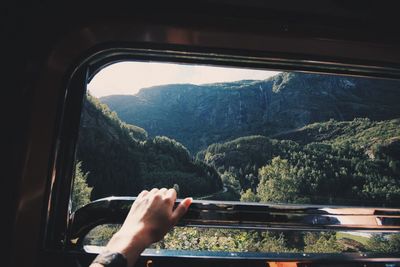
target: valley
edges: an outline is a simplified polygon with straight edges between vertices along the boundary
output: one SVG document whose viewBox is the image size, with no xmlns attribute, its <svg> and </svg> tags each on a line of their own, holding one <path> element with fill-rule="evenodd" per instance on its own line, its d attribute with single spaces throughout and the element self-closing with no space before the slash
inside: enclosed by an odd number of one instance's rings
<svg viewBox="0 0 400 267">
<path fill-rule="evenodd" d="M 200 199 L 301 204 L 397 207 L 400 202 L 400 83 L 395 81 L 298 73 L 282 73 L 265 80 L 246 80 L 235 82 L 200 85 L 182 84 L 171 84 L 142 89 L 137 95 L 112 95 L 98 99 L 88 94 L 83 109 L 77 154 L 76 179 L 82 188 L 75 199 L 86 199 L 81 203 L 112 195 L 135 195 L 144 189 L 174 187 L 178 192 L 179 197 L 191 196 Z M 357 251 L 368 250 L 379 251 L 383 239 L 380 235 L 372 236 L 368 242 L 357 237 L 351 238 L 347 235 L 330 233 L 296 235 L 267 233 L 245 235 L 246 244 L 251 247 L 252 242 L 265 242 L 266 249 L 281 251 L 309 251 L 320 252 L 321 248 L 312 244 L 319 244 L 328 251 Z M 183 233 L 172 232 L 159 247 L 179 249 L 180 245 L 175 243 Z M 230 232 L 194 232 L 189 228 L 182 232 L 190 236 L 205 235 L 232 236 Z M 289 241 L 296 238 L 302 241 L 294 247 L 288 246 Z M 200 238 L 189 241 L 198 245 Z"/>
</svg>

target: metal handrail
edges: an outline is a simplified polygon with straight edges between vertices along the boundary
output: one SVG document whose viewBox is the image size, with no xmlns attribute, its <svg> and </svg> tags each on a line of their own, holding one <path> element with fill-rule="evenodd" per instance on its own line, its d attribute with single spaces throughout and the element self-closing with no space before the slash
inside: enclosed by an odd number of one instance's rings
<svg viewBox="0 0 400 267">
<path fill-rule="evenodd" d="M 395 208 L 331 206 L 286 204 L 274 204 L 231 202 L 212 201 L 194 200 L 185 216 L 180 221 L 178 226 L 209 227 L 267 230 L 325 231 L 353 231 L 386 232 L 400 232 L 400 209 Z M 69 234 L 68 238 L 71 244 L 78 244 L 88 232 L 98 225 L 107 224 L 122 224 L 132 204 L 136 197 L 109 197 L 94 201 L 82 207 L 72 214 L 69 224 Z M 178 199 L 175 204 L 176 205 L 182 200 Z"/>
</svg>

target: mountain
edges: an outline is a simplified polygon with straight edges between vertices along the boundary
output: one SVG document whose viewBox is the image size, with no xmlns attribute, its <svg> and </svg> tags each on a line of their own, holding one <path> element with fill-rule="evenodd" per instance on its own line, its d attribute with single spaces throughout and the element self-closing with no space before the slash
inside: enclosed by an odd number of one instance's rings
<svg viewBox="0 0 400 267">
<path fill-rule="evenodd" d="M 114 195 L 123 195 L 130 196 L 138 194 L 143 189 L 149 189 L 156 187 L 179 188 L 179 197 L 208 195 L 222 189 L 221 179 L 214 169 L 200 162 L 194 162 L 188 151 L 184 146 L 172 139 L 160 136 L 149 138 L 146 131 L 142 128 L 122 122 L 114 112 L 110 111 L 106 105 L 102 104 L 95 98 L 88 95 L 83 107 L 77 150 L 77 160 L 83 173 L 87 174 L 87 184 L 93 188 L 91 195 L 91 200 Z"/>
<path fill-rule="evenodd" d="M 240 189 L 243 193 L 249 189 L 255 194 L 255 198 L 249 198 L 254 201 L 261 197 L 267 195 L 262 201 L 343 205 L 396 206 L 400 201 L 400 119 L 396 119 L 377 122 L 366 119 L 355 119 L 351 121 L 340 122 L 332 120 L 327 122 L 311 124 L 299 130 L 277 136 L 273 139 L 263 136 L 247 136 L 223 143 L 214 144 L 197 154 L 198 159 L 216 168 L 221 175 L 224 182 L 228 181 L 231 185 L 237 181 L 240 185 Z"/>
<path fill-rule="evenodd" d="M 259 134 L 268 136 L 302 127 L 311 123 L 331 120 L 348 121 L 360 117 L 375 120 L 385 120 L 400 117 L 400 106 L 397 102 L 400 98 L 400 83 L 396 81 L 299 73 L 292 72 L 279 74 L 266 80 L 259 81 L 247 80 L 236 82 L 208 84 L 204 85 L 180 84 L 165 85 L 142 89 L 137 95 L 114 95 L 100 98 L 100 101 L 106 104 L 117 113 L 120 118 L 127 123 L 137 125 L 147 130 L 149 136 L 165 135 L 179 141 L 194 153 L 213 143 L 230 140 L 242 136 Z"/>
<path fill-rule="evenodd" d="M 396 119 L 383 121 L 375 121 L 365 118 L 358 118 L 351 121 L 338 121 L 332 120 L 322 123 L 314 123 L 298 129 L 275 135 L 274 138 L 284 140 L 292 140 L 304 145 L 310 143 L 317 142 L 321 142 L 329 144 L 337 144 L 350 143 L 356 147 L 362 147 L 366 153 L 371 157 L 376 157 L 376 153 L 379 151 L 384 154 L 397 160 L 400 160 L 400 119 Z"/>
</svg>

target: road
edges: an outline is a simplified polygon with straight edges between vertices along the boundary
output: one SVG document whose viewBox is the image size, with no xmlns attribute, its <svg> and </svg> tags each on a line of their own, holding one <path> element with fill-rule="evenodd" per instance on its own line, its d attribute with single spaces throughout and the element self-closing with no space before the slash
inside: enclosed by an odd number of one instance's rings
<svg viewBox="0 0 400 267">
<path fill-rule="evenodd" d="M 226 193 L 228 190 L 229 189 L 225 186 L 223 186 L 223 189 L 219 191 L 212 194 L 196 198 L 200 200 L 203 199 L 208 199 L 212 200 L 212 197 L 218 194 Z"/>
</svg>

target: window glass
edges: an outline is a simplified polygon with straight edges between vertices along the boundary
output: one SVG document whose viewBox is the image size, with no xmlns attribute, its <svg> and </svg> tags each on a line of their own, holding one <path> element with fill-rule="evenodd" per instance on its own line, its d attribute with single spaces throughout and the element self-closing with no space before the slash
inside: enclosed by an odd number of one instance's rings
<svg viewBox="0 0 400 267">
<path fill-rule="evenodd" d="M 176 188 L 179 199 L 190 195 L 195 199 L 274 203 L 388 207 L 398 207 L 400 202 L 400 81 L 295 72 L 283 72 L 177 64 L 138 62 L 122 62 L 105 67 L 90 81 L 82 113 L 78 144 L 72 204 L 74 210 L 93 200 L 110 196 L 135 196 L 142 190 L 157 187 Z M 297 233 L 292 235 L 281 233 L 227 230 L 180 228 L 169 234 L 156 248 L 191 248 L 212 250 L 226 246 L 235 251 L 251 250 L 251 243 L 271 239 L 265 249 L 271 251 L 275 249 L 304 251 L 311 250 L 307 244 L 318 244 L 319 240 L 336 243 L 327 247 L 345 251 L 354 247 L 371 250 L 370 242 L 386 241 L 392 238 L 398 242 L 398 236 L 377 234 L 359 235 L 347 233 Z M 202 235 L 215 237 L 215 243 L 203 244 Z M 300 239 L 298 247 L 286 246 L 289 239 Z M 176 241 L 183 233 L 188 239 L 188 244 Z M 100 234 L 114 230 L 104 226 Z M 250 243 L 240 243 L 242 237 Z"/>
<path fill-rule="evenodd" d="M 268 231 L 252 230 L 230 229 L 218 229 L 186 227 L 177 227 L 167 234 L 163 240 L 152 245 L 149 249 L 188 250 L 215 251 L 243 252 L 276 253 L 284 252 L 297 253 L 339 253 L 362 252 L 387 253 L 398 253 L 400 246 L 400 233 L 394 233 L 341 232 L 332 231 L 318 232 L 292 231 Z M 98 251 L 99 247 L 105 246 L 111 237 L 119 228 L 119 226 L 111 225 L 102 225 L 93 229 L 86 237 L 84 241 L 84 248 L 88 251 Z"/>
</svg>

